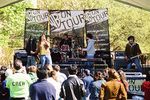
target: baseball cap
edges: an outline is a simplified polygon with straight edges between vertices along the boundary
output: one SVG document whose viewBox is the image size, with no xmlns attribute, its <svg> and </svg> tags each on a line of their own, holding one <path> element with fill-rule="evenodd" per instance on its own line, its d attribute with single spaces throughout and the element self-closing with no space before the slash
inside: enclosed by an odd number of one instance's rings
<svg viewBox="0 0 150 100">
<path fill-rule="evenodd" d="M 13 71 L 11 69 L 7 69 L 5 72 L 5 76 L 9 76 L 13 74 Z"/>
<path fill-rule="evenodd" d="M 86 69 L 83 71 L 87 74 L 85 75 L 90 75 L 90 70 Z"/>
</svg>

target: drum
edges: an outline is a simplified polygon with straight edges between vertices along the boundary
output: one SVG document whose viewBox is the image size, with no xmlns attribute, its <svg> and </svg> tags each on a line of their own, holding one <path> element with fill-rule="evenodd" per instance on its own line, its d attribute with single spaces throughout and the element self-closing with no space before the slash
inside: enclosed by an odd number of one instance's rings
<svg viewBox="0 0 150 100">
<path fill-rule="evenodd" d="M 55 52 L 55 53 L 59 52 L 58 48 L 53 48 L 52 47 L 51 52 Z"/>
<path fill-rule="evenodd" d="M 61 50 L 65 52 L 65 51 L 69 51 L 69 45 L 62 45 L 61 48 Z"/>
<path fill-rule="evenodd" d="M 51 53 L 52 61 L 54 64 L 59 63 L 61 62 L 61 58 L 62 54 L 61 56 L 60 52 L 53 52 Z"/>
</svg>

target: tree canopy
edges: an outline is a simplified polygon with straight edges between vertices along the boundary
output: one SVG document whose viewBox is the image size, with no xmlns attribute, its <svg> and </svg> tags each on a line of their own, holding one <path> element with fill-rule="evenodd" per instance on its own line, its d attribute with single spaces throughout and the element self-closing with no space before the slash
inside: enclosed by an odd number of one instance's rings
<svg viewBox="0 0 150 100">
<path fill-rule="evenodd" d="M 150 27 L 149 29 L 150 23 L 150 12 L 137 8 L 117 2 L 113 0 L 54 0 L 56 1 L 48 0 L 38 0 L 38 7 L 39 9 L 58 10 L 76 10 L 93 9 L 108 8 L 109 20 L 109 27 L 110 41 L 111 51 L 115 51 L 117 50 L 124 51 L 126 45 L 128 41 L 127 40 L 128 36 L 132 35 L 135 36 L 135 41 L 139 44 L 142 51 L 143 52 L 149 52 L 150 47 L 149 46 L 150 42 L 149 37 L 150 39 Z"/>
</svg>

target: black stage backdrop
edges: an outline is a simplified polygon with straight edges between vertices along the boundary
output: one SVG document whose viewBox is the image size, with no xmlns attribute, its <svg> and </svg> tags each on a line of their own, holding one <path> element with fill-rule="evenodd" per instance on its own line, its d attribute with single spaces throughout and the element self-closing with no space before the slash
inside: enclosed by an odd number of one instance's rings
<svg viewBox="0 0 150 100">
<path fill-rule="evenodd" d="M 73 10 L 51 10 L 49 11 L 50 15 L 49 17 L 50 29 L 50 33 L 52 41 L 51 44 L 52 47 L 57 46 L 55 47 L 59 46 L 59 43 L 63 37 L 63 34 L 68 34 L 72 41 L 74 40 L 76 42 L 74 46 L 74 50 L 75 48 L 76 50 L 80 43 L 81 46 L 83 46 L 84 40 L 84 24 L 85 26 L 84 19 L 84 11 L 82 10 L 77 10 L 79 11 Z M 55 45 L 52 44 L 57 44 Z"/>
<path fill-rule="evenodd" d="M 96 52 L 95 57 L 98 58 L 103 58 L 109 66 L 111 65 L 110 50 L 109 35 L 109 31 L 108 16 L 108 10 L 106 9 L 95 9 L 91 10 L 85 10 L 85 26 L 87 35 L 89 33 L 91 33 L 93 35 L 93 39 L 96 40 L 95 45 Z"/>
<path fill-rule="evenodd" d="M 32 38 L 30 39 L 37 38 L 38 41 L 41 34 L 45 34 L 45 36 L 48 32 L 48 10 L 33 9 L 27 8 L 26 8 L 25 23 L 25 27 L 24 42 L 24 48 L 26 48 L 27 43 L 30 37 Z"/>
<path fill-rule="evenodd" d="M 93 39 L 96 40 L 95 45 L 96 52 L 95 57 L 97 58 L 101 58 L 105 59 L 106 63 L 110 66 L 111 62 L 110 55 L 110 51 L 109 34 L 108 15 L 108 10 L 106 9 L 102 9 L 82 10 L 48 10 L 32 9 L 28 9 L 27 7 L 26 12 L 25 28 L 24 43 L 24 47 L 25 47 L 28 40 L 31 35 L 33 39 L 35 36 L 38 40 L 38 37 L 42 34 L 48 34 L 50 38 L 51 48 L 59 48 L 59 46 L 60 42 L 63 37 L 64 34 L 68 34 L 72 41 L 75 42 L 74 48 L 73 49 L 76 54 L 78 46 L 85 47 L 86 47 L 86 38 L 85 38 L 87 33 L 91 33 L 93 35 Z"/>
</svg>

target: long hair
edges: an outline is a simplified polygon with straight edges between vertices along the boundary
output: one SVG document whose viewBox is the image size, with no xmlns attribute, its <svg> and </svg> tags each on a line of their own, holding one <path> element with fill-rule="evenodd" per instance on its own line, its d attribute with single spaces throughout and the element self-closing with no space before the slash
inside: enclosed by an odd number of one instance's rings
<svg viewBox="0 0 150 100">
<path fill-rule="evenodd" d="M 40 44 L 42 40 L 41 41 L 41 37 L 44 36 L 46 39 L 46 37 L 43 33 L 39 38 L 39 40 Z"/>
<path fill-rule="evenodd" d="M 121 82 L 122 82 L 126 90 L 128 89 L 127 83 L 125 82 L 127 82 L 124 72 L 122 70 L 118 70 L 118 74 L 120 75 Z"/>
<path fill-rule="evenodd" d="M 58 81 L 56 74 L 56 71 L 54 69 L 53 71 L 49 71 L 48 74 L 48 76 L 53 78 L 57 83 Z"/>
<path fill-rule="evenodd" d="M 103 78 L 103 74 L 99 71 L 96 71 L 96 73 L 94 75 L 94 81 L 101 80 L 105 79 Z"/>
<path fill-rule="evenodd" d="M 115 69 L 110 69 L 108 72 L 108 80 L 115 79 L 120 80 L 119 74 L 117 73 Z"/>
</svg>

